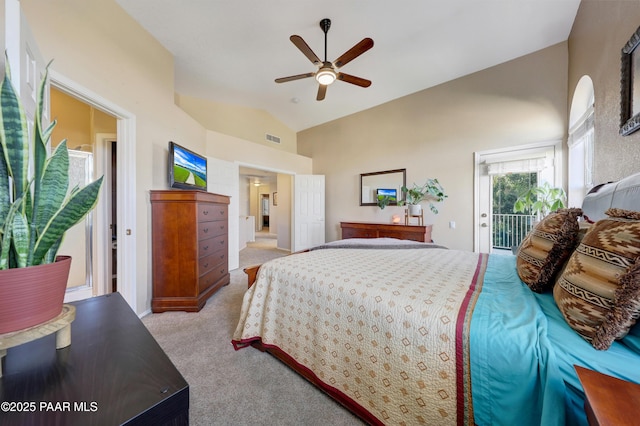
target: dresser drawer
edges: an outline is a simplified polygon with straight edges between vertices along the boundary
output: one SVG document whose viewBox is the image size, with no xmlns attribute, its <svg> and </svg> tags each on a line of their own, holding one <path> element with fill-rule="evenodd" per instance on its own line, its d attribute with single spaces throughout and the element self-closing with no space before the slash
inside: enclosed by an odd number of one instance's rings
<svg viewBox="0 0 640 426">
<path fill-rule="evenodd" d="M 431 237 L 432 225 L 417 225 L 382 223 L 356 222 L 341 222 L 342 239 L 357 238 L 394 238 L 404 240 L 412 240 L 420 242 L 432 242 Z"/>
<path fill-rule="evenodd" d="M 218 250 L 210 255 L 200 258 L 198 261 L 199 276 L 201 277 L 222 263 L 227 264 L 227 254 L 228 250 L 225 248 Z"/>
<path fill-rule="evenodd" d="M 198 241 L 198 258 L 206 257 L 211 254 L 220 249 L 224 249 L 227 250 L 227 235 L 225 234 L 219 236 Z"/>
<path fill-rule="evenodd" d="M 383 230 L 379 232 L 379 238 L 394 238 L 404 240 L 411 240 L 421 242 L 425 241 L 425 233 L 415 233 L 399 231 L 393 232 L 395 231 L 385 231 Z"/>
<path fill-rule="evenodd" d="M 198 222 L 225 220 L 227 219 L 227 205 L 222 204 L 202 203 L 197 203 L 197 218 Z"/>
<path fill-rule="evenodd" d="M 213 285 L 217 282 L 228 273 L 228 266 L 226 262 L 218 265 L 205 275 L 200 277 L 198 282 L 199 292 L 201 293 Z"/>
<path fill-rule="evenodd" d="M 226 221 L 217 221 L 213 222 L 202 222 L 198 223 L 198 240 L 203 240 L 222 235 L 227 235 L 228 231 L 228 225 Z"/>
<path fill-rule="evenodd" d="M 359 238 L 374 238 L 378 237 L 378 231 L 369 229 L 347 228 L 342 228 L 342 239 Z"/>
</svg>

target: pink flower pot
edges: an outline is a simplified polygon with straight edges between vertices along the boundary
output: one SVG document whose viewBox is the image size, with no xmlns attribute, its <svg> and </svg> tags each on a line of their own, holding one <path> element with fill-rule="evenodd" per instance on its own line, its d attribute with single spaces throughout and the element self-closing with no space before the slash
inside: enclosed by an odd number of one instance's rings
<svg viewBox="0 0 640 426">
<path fill-rule="evenodd" d="M 71 256 L 58 256 L 54 263 L 22 268 L 0 270 L 0 334 L 21 330 L 51 320 L 61 313 L 71 262 Z"/>
</svg>

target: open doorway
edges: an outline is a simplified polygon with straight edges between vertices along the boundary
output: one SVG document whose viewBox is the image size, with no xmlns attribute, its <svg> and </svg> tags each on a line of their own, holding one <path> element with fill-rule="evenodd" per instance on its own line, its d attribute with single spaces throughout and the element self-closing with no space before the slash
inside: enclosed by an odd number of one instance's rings
<svg viewBox="0 0 640 426">
<path fill-rule="evenodd" d="M 258 230 L 269 232 L 269 210 L 270 197 L 268 193 L 260 193 L 259 217 L 260 217 L 259 221 L 261 225 Z"/>
<path fill-rule="evenodd" d="M 136 117 L 128 111 L 58 73 L 54 70 L 50 70 L 51 86 L 116 119 L 117 129 L 113 140 L 117 140 L 117 150 L 115 154 L 117 158 L 117 230 L 117 290 L 135 312 L 143 312 L 137 303 L 136 274 L 137 268 L 136 235 L 133 231 L 136 220 L 136 133 Z M 112 237 L 107 218 L 109 214 L 108 210 L 107 191 L 101 190 L 97 206 L 94 210 L 95 214 L 102 219 L 97 220 L 105 226 L 97 226 L 101 232 L 97 232 L 95 243 L 96 248 L 97 268 L 94 272 L 97 278 L 98 294 L 107 294 L 112 283 L 112 278 L 107 271 L 107 255 L 104 251 L 112 252 Z M 65 301 L 77 300 L 76 294 L 65 295 Z"/>
<path fill-rule="evenodd" d="M 274 202 L 274 196 L 278 191 L 278 173 L 266 170 L 242 166 L 239 168 L 240 180 L 240 192 L 239 196 L 240 204 L 239 208 L 241 229 L 239 249 L 241 250 L 245 247 L 258 244 L 263 246 L 277 248 L 278 244 L 279 225 L 287 223 L 281 220 L 280 215 L 284 213 Z"/>
<path fill-rule="evenodd" d="M 562 141 L 546 142 L 475 153 L 475 178 L 474 251 L 486 253 L 497 251 L 511 251 L 512 247 L 517 246 L 523 235 L 532 227 L 533 219 L 530 215 L 515 214 L 512 204 L 519 195 L 531 186 L 541 185 L 546 182 L 553 186 L 561 186 Z"/>
<path fill-rule="evenodd" d="M 115 243 L 100 234 L 108 227 L 110 235 L 114 236 L 116 227 L 115 180 L 117 175 L 116 148 L 117 118 L 96 108 L 52 86 L 50 90 L 50 100 L 51 116 L 57 120 L 51 139 L 52 148 L 66 138 L 70 160 L 70 174 L 73 180 L 72 185 L 83 186 L 101 176 L 105 176 L 101 192 L 109 196 L 101 196 L 99 203 L 103 203 L 102 208 L 94 210 L 81 222 L 72 227 L 67 233 L 59 252 L 71 255 L 73 259 L 67 290 L 66 300 L 76 300 L 117 291 L 117 269 Z M 108 249 L 98 250 L 98 244 L 110 244 Z M 106 218 L 101 212 L 107 212 Z"/>
<path fill-rule="evenodd" d="M 538 186 L 538 172 L 515 172 L 495 175 L 491 177 L 492 185 L 492 223 L 491 248 L 495 251 L 512 251 L 518 246 L 533 227 L 536 217 L 535 215 L 522 212 L 516 212 L 514 208 L 517 200 L 520 195 Z"/>
</svg>

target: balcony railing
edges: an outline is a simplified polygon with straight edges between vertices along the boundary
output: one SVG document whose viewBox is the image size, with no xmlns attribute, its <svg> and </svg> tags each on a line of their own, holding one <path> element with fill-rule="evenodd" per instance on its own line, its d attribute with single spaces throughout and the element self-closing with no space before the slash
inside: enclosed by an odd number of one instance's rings
<svg viewBox="0 0 640 426">
<path fill-rule="evenodd" d="M 535 215 L 513 214 L 493 214 L 493 239 L 492 243 L 494 249 L 510 249 L 513 247 L 518 246 L 527 234 L 533 227 Z"/>
</svg>

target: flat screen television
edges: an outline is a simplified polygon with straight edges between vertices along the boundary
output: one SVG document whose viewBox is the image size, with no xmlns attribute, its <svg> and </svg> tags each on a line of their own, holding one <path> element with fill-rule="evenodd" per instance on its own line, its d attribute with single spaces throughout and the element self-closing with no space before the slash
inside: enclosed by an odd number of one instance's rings
<svg viewBox="0 0 640 426">
<path fill-rule="evenodd" d="M 385 196 L 388 196 L 390 200 L 390 204 L 398 203 L 397 202 L 397 190 L 395 189 L 388 189 L 378 188 L 376 191 L 376 200 L 378 200 Z"/>
<path fill-rule="evenodd" d="M 175 142 L 169 141 L 169 157 L 168 161 L 169 171 L 169 183 L 171 188 L 207 190 L 207 160 L 204 156 L 197 154 L 190 150 L 181 146 Z"/>
</svg>

